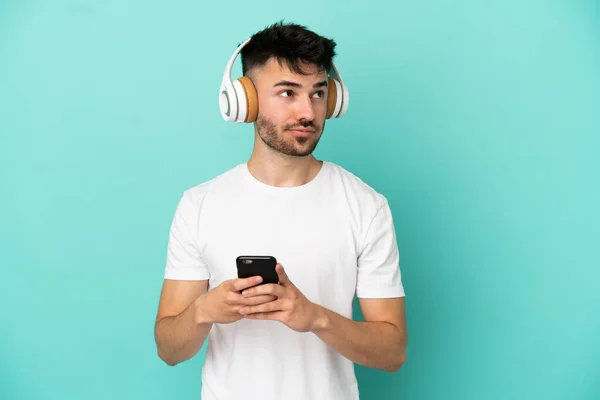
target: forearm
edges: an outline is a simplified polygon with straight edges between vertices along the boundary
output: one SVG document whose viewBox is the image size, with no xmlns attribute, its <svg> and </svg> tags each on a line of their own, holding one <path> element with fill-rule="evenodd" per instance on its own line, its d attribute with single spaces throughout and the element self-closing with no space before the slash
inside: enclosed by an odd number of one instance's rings
<svg viewBox="0 0 600 400">
<path fill-rule="evenodd" d="M 155 335 L 159 357 L 169 365 L 172 366 L 192 358 L 201 348 L 212 326 L 212 323 L 198 321 L 197 312 L 197 302 L 192 302 L 180 315 L 165 317 L 156 322 Z"/>
<path fill-rule="evenodd" d="M 389 322 L 371 322 L 353 321 L 323 307 L 317 305 L 317 317 L 313 333 L 325 343 L 347 358 L 358 364 L 369 367 L 394 372 L 400 368 L 406 357 L 406 334 Z"/>
</svg>

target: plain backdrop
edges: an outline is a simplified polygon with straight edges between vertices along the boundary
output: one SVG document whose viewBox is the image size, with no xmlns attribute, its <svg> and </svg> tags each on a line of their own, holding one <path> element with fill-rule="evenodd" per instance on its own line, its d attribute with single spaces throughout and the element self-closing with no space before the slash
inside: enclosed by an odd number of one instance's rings
<svg viewBox="0 0 600 400">
<path fill-rule="evenodd" d="M 300 23 L 338 42 L 336 63 L 350 90 L 351 103 L 346 117 L 328 123 L 315 155 L 345 167 L 388 198 L 394 215 L 406 294 L 409 335 L 408 361 L 397 374 L 356 367 L 362 400 L 600 399 L 600 263 L 599 259 L 600 7 L 597 1 L 317 1 L 170 1 L 2 0 L 0 8 L 0 399 L 199 399 L 204 348 L 194 359 L 172 368 L 158 360 L 152 329 L 164 270 L 168 232 L 177 201 L 185 189 L 209 179 L 248 159 L 253 143 L 252 125 L 224 123 L 218 111 L 218 91 L 225 64 L 237 45 L 262 28 L 280 20 Z M 241 71 L 239 59 L 233 72 L 236 79 Z"/>
</svg>

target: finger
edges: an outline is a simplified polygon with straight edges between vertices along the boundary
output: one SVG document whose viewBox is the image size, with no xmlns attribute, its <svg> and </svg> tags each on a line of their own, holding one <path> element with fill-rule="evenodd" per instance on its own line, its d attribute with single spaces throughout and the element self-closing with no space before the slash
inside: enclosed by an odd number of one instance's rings
<svg viewBox="0 0 600 400">
<path fill-rule="evenodd" d="M 253 276 L 255 277 L 243 278 L 238 278 L 231 281 L 231 287 L 233 291 L 237 291 L 238 292 L 250 287 L 254 286 L 262 282 L 262 277 L 260 276 Z"/>
<path fill-rule="evenodd" d="M 241 293 L 245 297 L 251 297 L 261 295 L 273 295 L 278 297 L 282 297 L 285 293 L 285 289 L 281 285 L 275 284 L 265 284 L 246 289 Z"/>
<path fill-rule="evenodd" d="M 243 297 L 242 296 L 241 304 L 245 306 L 251 306 L 271 302 L 277 299 L 277 297 L 276 296 L 268 295 L 262 295 L 260 296 L 255 296 L 247 298 Z"/>
<path fill-rule="evenodd" d="M 237 291 L 231 291 L 226 293 L 225 300 L 226 304 L 234 306 L 240 306 L 253 305 L 265 303 L 277 299 L 277 297 L 272 295 L 263 295 L 248 297 L 243 296 Z"/>
<path fill-rule="evenodd" d="M 284 312 L 280 311 L 276 311 L 274 312 L 268 312 L 256 313 L 244 315 L 245 320 L 246 319 L 263 320 L 274 320 L 278 321 L 283 322 L 283 316 L 285 315 Z"/>
<path fill-rule="evenodd" d="M 276 266 L 276 271 L 278 275 L 279 279 L 281 285 L 286 286 L 292 285 L 291 284 L 291 282 L 288 276 L 283 267 L 279 262 Z"/>
<path fill-rule="evenodd" d="M 270 302 L 252 306 L 245 306 L 240 308 L 239 313 L 245 315 L 259 313 L 279 311 L 283 311 L 283 304 L 280 300 L 276 300 Z"/>
</svg>

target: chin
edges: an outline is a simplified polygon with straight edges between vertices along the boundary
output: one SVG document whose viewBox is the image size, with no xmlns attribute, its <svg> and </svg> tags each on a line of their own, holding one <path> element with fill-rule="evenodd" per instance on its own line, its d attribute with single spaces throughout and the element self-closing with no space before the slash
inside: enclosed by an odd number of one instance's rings
<svg viewBox="0 0 600 400">
<path fill-rule="evenodd" d="M 294 146 L 295 153 L 300 157 L 304 156 L 308 156 L 312 154 L 315 151 L 317 143 L 311 142 L 304 142 L 303 144 Z"/>
</svg>

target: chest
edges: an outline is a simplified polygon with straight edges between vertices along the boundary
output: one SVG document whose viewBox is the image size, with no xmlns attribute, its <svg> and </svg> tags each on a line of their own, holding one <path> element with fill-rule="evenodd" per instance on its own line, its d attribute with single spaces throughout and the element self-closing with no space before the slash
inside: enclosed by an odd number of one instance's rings
<svg viewBox="0 0 600 400">
<path fill-rule="evenodd" d="M 332 299 L 332 292 L 338 298 L 351 300 L 354 294 L 357 273 L 355 239 L 352 225 L 342 204 L 338 204 L 335 198 L 324 195 L 299 201 L 291 201 L 242 197 L 236 198 L 222 198 L 204 211 L 200 235 L 203 239 L 203 255 L 210 272 L 209 288 L 216 286 L 225 280 L 237 278 L 236 257 L 243 255 L 264 255 L 273 256 L 282 264 L 291 280 L 307 297 L 322 304 Z"/>
</svg>

